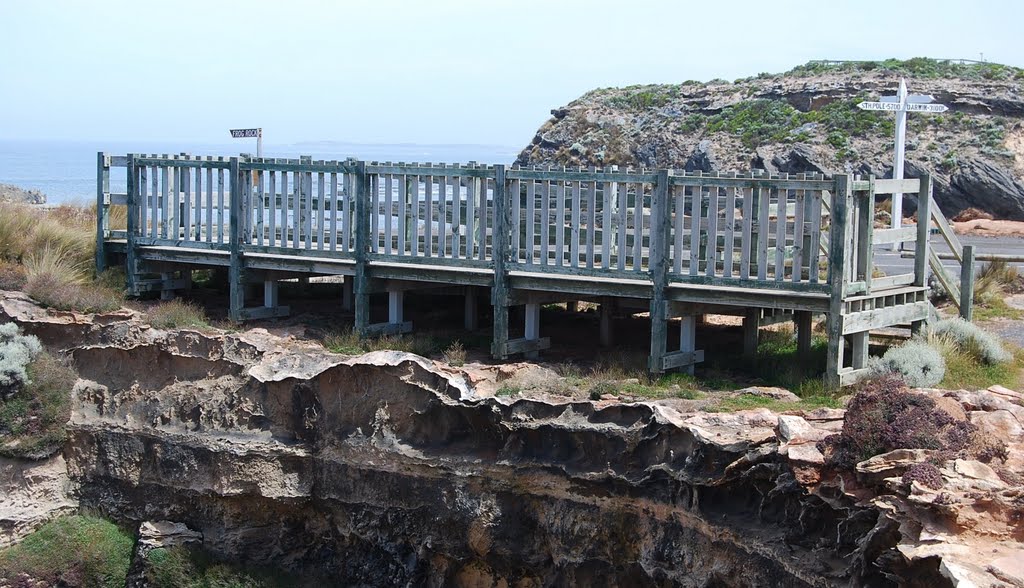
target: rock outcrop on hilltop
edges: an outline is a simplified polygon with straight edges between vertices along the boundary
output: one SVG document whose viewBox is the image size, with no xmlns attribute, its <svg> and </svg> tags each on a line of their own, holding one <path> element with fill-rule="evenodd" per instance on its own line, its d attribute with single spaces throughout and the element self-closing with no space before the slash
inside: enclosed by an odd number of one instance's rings
<svg viewBox="0 0 1024 588">
<path fill-rule="evenodd" d="M 8 202 L 34 204 L 44 204 L 46 201 L 46 195 L 37 190 L 26 190 L 14 185 L 0 183 L 0 202 Z"/>
<path fill-rule="evenodd" d="M 972 206 L 1006 219 L 1024 221 L 1024 70 L 993 64 L 962 65 L 925 59 L 902 61 L 826 64 L 813 62 L 781 75 L 764 74 L 732 83 L 723 80 L 597 89 L 556 110 L 515 161 L 520 165 L 667 167 L 680 170 L 708 172 L 743 172 L 759 168 L 771 173 L 849 173 L 891 178 L 894 120 L 893 114 L 857 110 L 856 103 L 893 94 L 901 76 L 906 77 L 911 93 L 930 94 L 951 110 L 939 115 L 912 113 L 908 118 L 906 178 L 927 171 L 935 176 L 935 199 L 948 217 Z"/>
<path fill-rule="evenodd" d="M 778 414 L 763 409 L 726 413 L 690 412 L 672 400 L 636 404 L 499 398 L 478 395 L 461 372 L 407 353 L 383 351 L 350 358 L 257 329 L 236 334 L 152 330 L 129 312 L 92 317 L 43 311 L 21 294 L 0 296 L 0 321 L 13 320 L 47 344 L 70 350 L 80 370 L 67 444 L 43 476 L 0 462 L 17 492 L 0 495 L 0 540 L 25 532 L 28 518 L 39 515 L 26 498 L 37 486 L 53 512 L 63 512 L 71 495 L 85 509 L 140 528 L 145 545 L 196 544 L 219 558 L 329 576 L 338 584 L 468 586 L 610 585 L 660 586 L 1007 585 L 1024 582 L 1021 511 L 1024 434 L 1021 395 L 1005 389 L 948 393 L 927 391 L 949 414 L 993 435 L 1008 448 L 1008 457 L 988 465 L 968 458 L 902 450 L 877 456 L 844 473 L 828 468 L 817 442 L 842 430 L 844 410 L 828 409 Z M 904 475 L 912 465 L 931 460 L 940 491 Z M 136 560 L 132 577 L 145 578 L 146 562 Z"/>
</svg>

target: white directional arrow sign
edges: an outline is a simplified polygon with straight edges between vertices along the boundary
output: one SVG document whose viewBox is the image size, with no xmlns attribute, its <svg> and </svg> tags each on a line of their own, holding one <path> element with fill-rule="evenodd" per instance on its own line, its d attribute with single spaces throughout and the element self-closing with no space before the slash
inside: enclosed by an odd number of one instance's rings
<svg viewBox="0 0 1024 588">
<path fill-rule="evenodd" d="M 896 112 L 894 166 L 893 179 L 903 180 L 906 124 L 906 116 L 908 112 L 941 113 L 949 110 L 946 105 L 933 103 L 934 97 L 930 95 L 908 95 L 905 81 L 901 79 L 897 95 L 882 97 L 880 101 L 866 101 L 858 104 L 859 109 L 873 111 Z M 892 217 L 893 228 L 900 228 L 902 223 L 902 206 L 903 194 L 893 194 Z M 901 246 L 901 242 L 893 243 L 893 248 L 898 250 Z"/>
</svg>

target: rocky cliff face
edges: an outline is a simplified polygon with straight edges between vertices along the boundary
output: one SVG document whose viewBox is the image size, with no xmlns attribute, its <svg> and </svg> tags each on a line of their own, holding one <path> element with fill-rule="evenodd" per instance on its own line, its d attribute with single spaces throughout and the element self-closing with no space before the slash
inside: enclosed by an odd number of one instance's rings
<svg viewBox="0 0 1024 588">
<path fill-rule="evenodd" d="M 722 80 L 595 90 L 556 110 L 516 160 L 519 165 L 668 167 L 679 170 L 709 172 L 745 172 L 758 168 L 773 173 L 851 173 L 891 178 L 894 119 L 893 114 L 859 111 L 856 103 L 893 94 L 902 75 L 913 93 L 930 94 L 951 109 L 942 115 L 911 113 L 908 118 L 906 177 L 915 177 L 926 170 L 936 177 L 935 196 L 947 216 L 973 206 L 1007 219 L 1024 220 L 1024 70 L 991 64 L 965 66 L 920 59 L 911 61 L 834 65 L 809 64 L 780 75 L 765 74 L 731 83 Z"/>
<path fill-rule="evenodd" d="M 124 313 L 84 321 L 79 315 L 43 313 L 18 294 L 0 300 L 0 320 L 14 320 L 49 344 L 70 348 L 81 373 L 63 461 L 81 507 L 129 524 L 160 520 L 159 526 L 200 533 L 204 549 L 234 561 L 267 563 L 299 573 L 322 573 L 345 585 L 525 586 L 558 585 L 712 586 L 955 585 L 963 580 L 997 584 L 1016 577 L 1012 561 L 1022 561 L 1020 521 L 1012 518 L 1022 490 L 973 461 L 943 470 L 949 495 L 941 500 L 922 487 L 900 485 L 899 476 L 912 461 L 901 455 L 879 458 L 858 476 L 828 471 L 814 442 L 840 429 L 844 411 L 826 409 L 784 416 L 761 410 L 722 414 L 684 412 L 672 401 L 626 404 L 480 397 L 460 372 L 406 353 L 376 352 L 352 359 L 256 330 L 234 335 L 153 331 Z M 1016 457 L 1022 448 L 1020 394 L 967 392 L 954 398 L 968 410 L 962 417 L 1003 427 Z M 981 549 L 991 554 L 986 568 L 971 555 Z"/>
<path fill-rule="evenodd" d="M 13 185 L 0 183 L 0 202 L 7 202 L 33 204 L 44 204 L 46 201 L 46 195 L 37 190 L 26 190 Z"/>
</svg>

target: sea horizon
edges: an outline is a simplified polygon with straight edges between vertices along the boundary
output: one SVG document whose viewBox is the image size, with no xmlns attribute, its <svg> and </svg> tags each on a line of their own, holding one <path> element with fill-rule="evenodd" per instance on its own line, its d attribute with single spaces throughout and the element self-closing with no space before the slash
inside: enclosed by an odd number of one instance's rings
<svg viewBox="0 0 1024 588">
<path fill-rule="evenodd" d="M 196 141 L 117 141 L 23 139 L 19 140 L 0 139 L 0 183 L 14 185 L 27 190 L 37 190 L 45 194 L 49 204 L 92 202 L 96 195 L 96 154 L 101 151 L 116 155 L 131 153 L 188 153 L 194 155 L 233 156 L 243 153 L 256 154 L 256 141 L 251 139 L 219 143 Z M 310 156 L 315 159 L 342 160 L 351 157 L 371 161 L 398 161 L 428 163 L 466 163 L 471 161 L 492 164 L 511 164 L 523 146 L 456 143 L 442 144 L 396 143 L 365 143 L 329 140 L 308 140 L 291 143 L 264 143 L 263 152 L 264 157 L 291 158 Z M 111 190 L 124 190 L 124 178 L 111 177 Z"/>
</svg>

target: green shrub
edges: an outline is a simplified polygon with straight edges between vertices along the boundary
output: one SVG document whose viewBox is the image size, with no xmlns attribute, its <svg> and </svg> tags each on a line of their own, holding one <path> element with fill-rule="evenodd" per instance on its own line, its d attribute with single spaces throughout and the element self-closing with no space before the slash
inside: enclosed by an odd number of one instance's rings
<svg viewBox="0 0 1024 588">
<path fill-rule="evenodd" d="M 65 311 L 73 311 L 89 313 L 108 312 L 119 309 L 123 300 L 121 294 L 95 283 L 81 283 L 73 281 L 65 281 L 59 274 L 44 273 L 29 277 L 23 291 L 42 306 Z"/>
<path fill-rule="evenodd" d="M 34 336 L 21 335 L 19 327 L 14 323 L 0 324 L 0 398 L 7 399 L 22 390 L 29 382 L 27 367 L 30 361 L 41 352 L 42 347 L 38 339 Z"/>
<path fill-rule="evenodd" d="M 158 548 L 149 552 L 146 579 L 152 588 L 273 588 L 298 585 L 297 581 L 269 568 L 235 565 L 216 561 L 207 554 L 197 549 L 191 549 L 181 546 L 167 548 Z"/>
<path fill-rule="evenodd" d="M 445 362 L 452 366 L 457 367 L 463 366 L 466 361 L 466 353 L 465 349 L 460 341 L 455 340 L 444 350 L 443 355 Z"/>
<path fill-rule="evenodd" d="M 898 375 L 908 385 L 912 387 L 933 387 L 939 384 L 945 375 L 946 367 L 942 356 L 939 351 L 924 341 L 912 340 L 900 346 L 891 348 L 880 358 L 874 358 L 870 363 L 870 367 L 876 376 L 884 376 L 888 374 Z"/>
<path fill-rule="evenodd" d="M 983 363 L 992 364 L 1007 362 L 1013 360 L 1013 355 L 1004 349 L 999 340 L 993 335 L 985 331 L 976 325 L 961 318 L 957 317 L 940 321 L 930 328 L 930 333 L 935 336 L 946 338 L 953 342 L 959 350 L 964 351 Z"/>
<path fill-rule="evenodd" d="M 77 515 L 60 518 L 48 523 L 16 545 L 0 552 L 0 578 L 9 585 L 22 586 L 74 586 L 104 588 L 123 588 L 128 571 L 134 542 L 131 536 L 110 522 L 97 518 Z M 24 575 L 36 581 L 22 584 Z"/>
<path fill-rule="evenodd" d="M 201 329 L 209 327 L 208 320 L 203 309 L 195 303 L 176 299 L 162 302 L 148 310 L 146 314 L 146 320 L 152 327 L 160 329 L 191 328 L 197 328 Z"/>
</svg>

